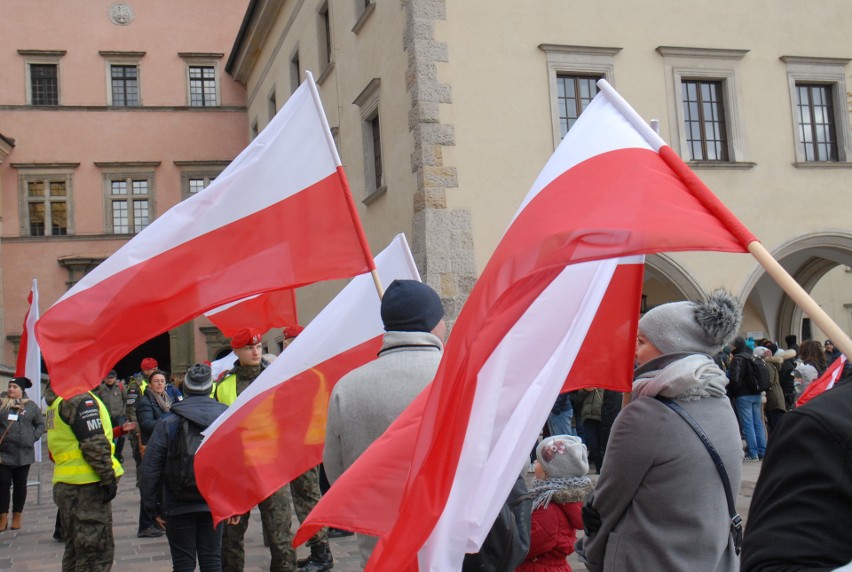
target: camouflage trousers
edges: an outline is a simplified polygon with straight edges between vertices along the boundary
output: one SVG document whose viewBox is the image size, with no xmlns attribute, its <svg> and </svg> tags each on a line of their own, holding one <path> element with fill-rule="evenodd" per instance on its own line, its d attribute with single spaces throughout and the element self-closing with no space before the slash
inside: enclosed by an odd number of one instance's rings
<svg viewBox="0 0 852 572">
<path fill-rule="evenodd" d="M 103 503 L 103 492 L 98 483 L 79 485 L 56 483 L 53 492 L 54 500 L 59 510 L 65 547 L 62 563 L 62 572 L 108 572 L 112 568 L 114 553 L 114 543 L 112 527 L 112 510 L 111 503 Z"/>
<path fill-rule="evenodd" d="M 264 541 L 269 546 L 271 554 L 270 572 L 296 572 L 296 553 L 292 543 L 294 533 L 291 529 L 292 516 L 290 502 L 290 492 L 292 488 L 295 512 L 301 522 L 320 499 L 317 468 L 313 468 L 280 489 L 259 504 Z M 243 572 L 245 558 L 244 537 L 248 527 L 250 513 L 242 514 L 238 525 L 225 525 L 222 542 L 222 572 Z M 324 528 L 307 542 L 308 547 L 318 544 L 328 544 L 327 529 Z"/>
</svg>

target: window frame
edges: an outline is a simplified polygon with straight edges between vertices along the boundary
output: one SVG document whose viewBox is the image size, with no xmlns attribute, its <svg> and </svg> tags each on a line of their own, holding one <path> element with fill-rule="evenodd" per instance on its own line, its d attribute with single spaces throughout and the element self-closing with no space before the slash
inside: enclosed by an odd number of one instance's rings
<svg viewBox="0 0 852 572">
<path fill-rule="evenodd" d="M 18 50 L 18 53 L 24 57 L 23 61 L 25 70 L 26 94 L 26 102 L 28 106 L 45 107 L 57 107 L 63 105 L 62 80 L 62 67 L 61 60 L 67 52 L 64 50 Z M 57 96 L 55 104 L 38 104 L 33 103 L 32 80 L 31 65 L 54 65 L 56 69 Z"/>
<path fill-rule="evenodd" d="M 676 150 L 683 160 L 693 167 L 752 167 L 754 163 L 747 162 L 742 118 L 739 109 L 740 99 L 737 79 L 739 64 L 750 50 L 700 48 L 665 46 L 659 46 L 656 50 L 663 58 L 667 88 L 670 98 L 668 102 L 669 120 L 669 130 L 671 147 Z M 683 106 L 683 81 L 721 82 L 723 106 L 725 118 L 727 149 L 727 160 L 692 160 L 686 133 L 685 116 Z"/>
<path fill-rule="evenodd" d="M 539 49 L 545 53 L 549 88 L 553 142 L 554 149 L 558 146 L 562 139 L 559 111 L 557 76 L 591 76 L 606 79 L 610 84 L 615 85 L 614 76 L 614 58 L 623 48 L 616 47 L 583 46 L 552 44 L 539 44 Z"/>
<path fill-rule="evenodd" d="M 330 74 L 335 62 L 331 15 L 330 4 L 329 0 L 327 0 L 318 6 L 317 31 L 320 74 L 316 81 L 320 86 Z"/>
<path fill-rule="evenodd" d="M 779 58 L 786 64 L 793 133 L 795 167 L 817 167 L 848 166 L 852 159 L 852 134 L 850 134 L 850 122 L 847 108 L 846 67 L 851 60 L 844 58 L 832 58 L 789 56 L 783 56 Z M 802 84 L 830 85 L 837 152 L 837 161 L 808 161 L 803 143 L 800 139 L 800 124 L 797 110 L 798 104 L 797 87 Z"/>
<path fill-rule="evenodd" d="M 141 107 L 145 104 L 143 103 L 142 84 L 142 73 L 141 58 L 145 56 L 146 52 L 101 51 L 98 53 L 105 59 L 106 97 L 107 105 L 111 106 L 124 108 L 131 107 Z M 134 105 L 115 105 L 113 98 L 112 81 L 112 66 L 135 66 L 137 74 L 136 80 L 137 84 L 138 102 Z"/>
<path fill-rule="evenodd" d="M 19 199 L 19 236 L 30 238 L 41 238 L 62 237 L 74 234 L 73 174 L 79 163 L 23 164 L 12 163 L 12 167 L 18 169 Z M 29 211 L 29 205 L 35 201 L 31 201 L 29 195 L 29 182 L 44 181 L 49 189 L 49 183 L 60 180 L 65 183 L 65 194 L 64 201 L 66 205 L 66 234 L 52 234 L 51 209 L 45 208 L 45 233 L 35 235 L 31 234 Z M 43 202 L 47 204 L 61 200 L 50 201 L 49 190 Z"/>
<path fill-rule="evenodd" d="M 353 102 L 359 108 L 362 128 L 362 143 L 364 166 L 364 178 L 365 202 L 369 204 L 373 200 L 387 191 L 386 174 L 384 163 L 383 140 L 381 130 L 382 122 L 380 116 L 380 92 L 381 82 L 380 78 L 373 78 Z M 377 159 L 381 163 L 381 170 L 377 177 L 376 166 Z M 377 158 L 374 150 L 377 143 L 379 147 L 379 155 Z M 377 122 L 379 129 L 379 134 L 375 133 L 374 127 Z"/>
<path fill-rule="evenodd" d="M 698 118 L 691 119 L 698 122 L 701 135 L 700 143 L 701 145 L 702 157 L 697 159 L 693 157 L 689 135 L 686 130 L 687 113 L 682 110 L 684 117 L 684 138 L 690 162 L 730 162 L 730 148 L 728 140 L 727 111 L 725 105 L 725 90 L 724 83 L 719 80 L 704 78 L 691 78 L 681 77 L 681 97 L 683 103 L 684 99 L 683 92 L 689 82 L 697 85 L 698 101 L 699 106 L 698 113 Z M 721 110 L 720 119 L 712 123 L 719 124 L 722 138 L 718 140 L 709 138 L 705 128 L 708 123 L 703 112 L 703 106 L 709 103 L 715 103 Z M 718 87 L 716 95 L 721 101 L 711 102 L 705 101 L 702 94 L 704 85 L 712 85 Z M 717 141 L 723 143 L 720 154 L 724 158 L 708 159 L 710 144 Z"/>
<path fill-rule="evenodd" d="M 376 4 L 375 0 L 354 0 L 355 8 L 355 14 L 356 20 L 351 31 L 357 35 L 364 26 L 376 9 Z"/>
<path fill-rule="evenodd" d="M 102 171 L 104 210 L 104 235 L 135 236 L 144 229 L 136 230 L 133 214 L 132 204 L 135 199 L 132 190 L 132 181 L 145 180 L 147 184 L 147 192 L 144 196 L 147 203 L 148 221 L 144 228 L 150 225 L 156 218 L 156 185 L 155 168 L 161 164 L 157 162 L 141 163 L 95 163 Z M 115 232 L 112 203 L 122 200 L 126 201 L 128 206 L 128 232 Z M 125 198 L 116 197 L 112 193 L 113 181 L 127 181 L 128 194 L 120 196 Z M 144 195 L 134 195 L 140 197 Z"/>
<path fill-rule="evenodd" d="M 230 161 L 174 161 L 175 166 L 179 168 L 181 172 L 180 178 L 181 184 L 181 197 L 183 201 L 197 194 L 190 192 L 190 181 L 197 179 L 206 179 L 205 189 L 216 178 L 219 176 L 230 163 Z"/>
<path fill-rule="evenodd" d="M 301 62 L 298 43 L 294 48 L 291 54 L 288 67 L 289 71 L 291 95 L 297 90 L 301 82 L 303 68 Z"/>
<path fill-rule="evenodd" d="M 185 64 L 186 100 L 186 106 L 192 108 L 200 108 L 198 109 L 221 107 L 222 95 L 221 91 L 222 85 L 221 78 L 220 61 L 224 54 L 218 53 L 179 53 L 178 55 L 184 60 Z M 193 105 L 192 100 L 192 86 L 191 69 L 200 67 L 208 67 L 213 69 L 213 80 L 215 91 L 215 100 L 213 104 L 209 105 Z"/>
</svg>

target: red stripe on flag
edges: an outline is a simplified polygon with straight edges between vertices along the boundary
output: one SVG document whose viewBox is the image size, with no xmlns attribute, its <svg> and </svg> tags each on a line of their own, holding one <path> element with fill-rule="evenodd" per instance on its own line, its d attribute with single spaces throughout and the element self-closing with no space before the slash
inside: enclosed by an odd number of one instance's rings
<svg viewBox="0 0 852 572">
<path fill-rule="evenodd" d="M 27 299 L 28 303 L 28 309 L 24 316 L 21 337 L 19 344 L 16 365 L 15 377 L 27 377 L 26 369 L 27 361 L 27 356 L 29 340 L 29 326 L 28 321 L 31 310 L 32 312 L 33 293 L 31 289 Z"/>
<path fill-rule="evenodd" d="M 796 402 L 797 407 L 801 406 L 833 387 L 835 382 L 841 377 L 846 361 L 846 356 L 842 355 L 830 364 L 822 376 L 812 382 L 808 386 Z"/>
<path fill-rule="evenodd" d="M 330 359 L 278 385 L 273 389 L 257 396 L 243 405 L 220 427 L 209 436 L 194 458 L 199 489 L 205 498 L 216 500 L 209 503 L 215 521 L 246 512 L 270 495 L 268 491 L 277 490 L 322 461 L 329 397 L 338 380 L 348 372 L 374 359 L 381 347 L 382 339 L 378 336 Z M 223 450 L 239 457 L 222 459 Z M 234 467 L 245 467 L 251 470 L 234 471 Z"/>
<path fill-rule="evenodd" d="M 635 356 L 635 348 L 644 272 L 644 264 L 620 264 L 616 270 L 569 374 L 562 392 L 592 386 L 623 392 L 631 391 Z"/>
<path fill-rule="evenodd" d="M 278 203 L 128 268 L 53 305 L 38 322 L 37 336 L 52 376 L 53 387 L 57 394 L 67 397 L 90 389 L 132 348 L 208 310 L 238 298 L 287 286 L 296 287 L 318 281 L 347 277 L 370 270 L 355 234 L 354 225 L 344 200 L 338 174 L 334 173 L 318 183 Z M 216 259 L 229 261 L 225 267 L 215 263 Z M 110 344 L 98 344 L 95 340 L 110 340 Z"/>
<path fill-rule="evenodd" d="M 225 337 L 231 337 L 240 329 L 249 325 L 256 328 L 262 332 L 266 332 L 272 328 L 298 325 L 298 319 L 295 292 L 292 288 L 262 294 L 218 312 L 206 314 L 207 318 L 222 332 Z"/>
</svg>

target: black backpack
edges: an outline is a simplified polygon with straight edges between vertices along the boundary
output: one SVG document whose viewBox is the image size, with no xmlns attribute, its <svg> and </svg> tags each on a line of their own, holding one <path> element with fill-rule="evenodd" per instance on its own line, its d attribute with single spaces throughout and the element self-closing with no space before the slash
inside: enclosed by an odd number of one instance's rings
<svg viewBox="0 0 852 572">
<path fill-rule="evenodd" d="M 771 379 L 768 367 L 761 358 L 752 355 L 748 357 L 740 356 L 745 362 L 742 369 L 744 386 L 750 391 L 755 392 L 765 392 L 770 390 L 771 386 Z"/>
<path fill-rule="evenodd" d="M 194 456 L 203 438 L 201 431 L 205 428 L 179 415 L 180 419 L 175 439 L 169 445 L 163 476 L 166 485 L 173 496 L 179 500 L 189 502 L 206 502 L 197 487 L 194 468 Z"/>
</svg>

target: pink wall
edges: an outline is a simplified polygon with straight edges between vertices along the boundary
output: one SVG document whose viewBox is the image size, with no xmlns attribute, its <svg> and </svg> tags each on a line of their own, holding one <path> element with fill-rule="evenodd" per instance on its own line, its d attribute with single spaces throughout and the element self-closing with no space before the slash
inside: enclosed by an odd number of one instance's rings
<svg viewBox="0 0 852 572">
<path fill-rule="evenodd" d="M 244 88 L 223 71 L 249 0 L 130 0 L 136 19 L 129 26 L 117 26 L 108 20 L 108 9 L 116 0 L 4 0 L 0 25 L 4 48 L 0 53 L 0 132 L 15 140 L 15 147 L 0 167 L 2 229 L 0 253 L 2 276 L 2 363 L 14 365 L 14 354 L 6 335 L 20 332 L 31 279 L 39 278 L 42 313 L 66 290 L 67 273 L 56 261 L 65 256 L 108 256 L 127 240 L 104 235 L 103 173 L 95 162 L 160 162 L 155 169 L 154 213 L 159 216 L 181 199 L 181 170 L 174 161 L 229 161 L 249 143 Z M 72 176 L 74 238 L 19 238 L 19 173 L 12 163 L 79 163 Z M 60 108 L 48 110 L 20 107 L 26 104 L 25 63 L 18 50 L 66 50 L 60 61 Z M 132 51 L 147 52 L 139 61 L 142 108 L 67 109 L 67 106 L 105 106 L 107 102 L 107 62 L 98 51 Z M 220 103 L 230 108 L 187 109 L 186 61 L 178 56 L 178 52 L 219 53 Z M 204 347 L 196 331 L 196 348 Z M 147 109 L 152 106 L 166 106 L 178 109 Z"/>
</svg>

